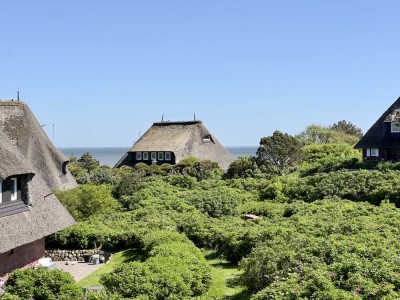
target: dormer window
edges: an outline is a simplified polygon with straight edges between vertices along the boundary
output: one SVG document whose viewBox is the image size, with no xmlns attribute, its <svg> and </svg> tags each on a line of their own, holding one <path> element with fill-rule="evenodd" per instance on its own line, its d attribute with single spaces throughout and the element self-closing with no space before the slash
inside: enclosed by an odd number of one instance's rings
<svg viewBox="0 0 400 300">
<path fill-rule="evenodd" d="M 203 141 L 207 142 L 211 141 L 211 135 L 210 134 L 207 134 L 203 137 Z"/>
<path fill-rule="evenodd" d="M 399 133 L 400 131 L 400 122 L 391 122 L 391 132 L 394 133 Z"/>
</svg>

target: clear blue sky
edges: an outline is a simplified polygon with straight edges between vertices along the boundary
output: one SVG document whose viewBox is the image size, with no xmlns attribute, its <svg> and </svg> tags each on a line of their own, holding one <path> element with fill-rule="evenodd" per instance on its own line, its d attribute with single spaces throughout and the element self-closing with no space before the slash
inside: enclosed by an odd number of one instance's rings
<svg viewBox="0 0 400 300">
<path fill-rule="evenodd" d="M 184 0 L 180 1 L 88 0 L 84 1 L 2 0 L 0 7 L 0 99 L 15 98 L 15 91 L 19 88 L 23 100 L 28 103 L 51 137 L 51 124 L 55 123 L 55 143 L 59 146 L 129 146 L 155 121 L 159 121 L 162 114 L 171 115 L 196 114 L 222 143 L 228 146 L 257 145 L 262 136 L 271 135 L 276 128 L 294 135 L 310 124 L 328 125 L 343 119 L 353 122 L 365 132 L 388 106 L 400 96 L 400 2 L 359 0 L 326 1 L 320 0 L 286 1 Z M 192 116 L 182 116 L 169 119 L 186 119 Z"/>
</svg>

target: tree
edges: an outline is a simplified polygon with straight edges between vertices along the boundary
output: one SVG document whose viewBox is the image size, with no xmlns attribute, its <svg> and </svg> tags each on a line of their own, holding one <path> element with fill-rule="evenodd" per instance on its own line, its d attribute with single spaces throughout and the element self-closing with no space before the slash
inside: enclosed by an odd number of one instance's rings
<svg viewBox="0 0 400 300">
<path fill-rule="evenodd" d="M 329 129 L 336 131 L 337 131 L 350 135 L 356 136 L 360 139 L 363 135 L 362 130 L 350 122 L 344 121 L 346 120 L 342 120 L 337 123 L 332 124 L 334 125 L 329 126 Z"/>
<path fill-rule="evenodd" d="M 319 144 L 338 144 L 343 143 L 353 145 L 359 141 L 359 137 L 354 135 L 348 134 L 346 132 L 332 129 L 331 128 L 313 124 L 314 125 L 308 125 L 306 129 L 295 137 L 304 145 Z"/>
<path fill-rule="evenodd" d="M 92 155 L 88 152 L 85 152 L 78 160 L 82 167 L 88 171 L 92 171 L 98 167 L 100 166 L 100 164 L 98 160 L 94 159 Z"/>
<path fill-rule="evenodd" d="M 287 173 L 291 168 L 299 163 L 301 159 L 301 143 L 294 137 L 286 133 L 283 133 L 277 130 L 269 137 L 265 137 L 261 138 L 260 142 L 260 146 L 257 151 L 257 160 L 259 164 L 264 165 L 273 173 L 280 175 Z"/>
</svg>

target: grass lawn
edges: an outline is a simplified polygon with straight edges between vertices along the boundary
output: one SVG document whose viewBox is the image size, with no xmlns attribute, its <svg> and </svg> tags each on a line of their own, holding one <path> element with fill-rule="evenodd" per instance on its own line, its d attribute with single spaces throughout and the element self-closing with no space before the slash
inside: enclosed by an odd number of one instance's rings
<svg viewBox="0 0 400 300">
<path fill-rule="evenodd" d="M 203 253 L 208 263 L 212 268 L 212 283 L 210 289 L 205 296 L 210 298 L 217 299 L 245 300 L 250 298 L 242 286 L 238 283 L 238 278 L 241 272 L 236 266 L 221 258 L 213 251 L 209 250 L 202 250 Z M 80 287 L 98 286 L 102 284 L 99 281 L 101 275 L 112 271 L 119 264 L 143 259 L 144 255 L 140 250 L 126 250 L 124 251 L 114 253 L 111 259 L 106 265 L 79 281 L 78 283 Z"/>
<path fill-rule="evenodd" d="M 214 297 L 218 299 L 228 299 L 237 300 L 241 299 L 245 300 L 250 298 L 250 295 L 246 291 L 243 286 L 238 283 L 238 279 L 241 273 L 241 272 L 236 266 L 221 258 L 213 251 L 209 250 L 202 250 L 203 253 L 208 263 L 212 268 L 212 283 L 209 292 L 205 295 L 211 298 Z"/>
<path fill-rule="evenodd" d="M 131 262 L 131 261 L 142 260 L 143 256 L 142 252 L 138 250 L 125 250 L 123 251 L 114 253 L 110 261 L 102 267 L 91 274 L 87 276 L 78 282 L 77 282 L 79 286 L 83 287 L 96 286 L 101 286 L 100 279 L 100 275 L 111 272 L 114 268 L 116 266 L 122 263 Z"/>
</svg>

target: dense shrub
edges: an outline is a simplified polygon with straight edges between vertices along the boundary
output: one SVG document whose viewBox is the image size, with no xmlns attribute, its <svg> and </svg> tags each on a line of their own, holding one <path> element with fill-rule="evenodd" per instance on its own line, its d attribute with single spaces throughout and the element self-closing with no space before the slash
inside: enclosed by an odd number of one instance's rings
<svg viewBox="0 0 400 300">
<path fill-rule="evenodd" d="M 218 165 L 218 163 L 207 160 L 200 160 L 195 157 L 187 157 L 176 164 L 173 168 L 173 173 L 178 174 L 185 174 L 198 179 L 198 180 L 202 180 L 216 178 L 220 178 L 222 175 L 222 171 Z"/>
<path fill-rule="evenodd" d="M 256 245 L 251 253 L 242 263 L 244 271 L 243 279 L 247 287 L 254 292 L 260 291 L 254 299 L 336 299 L 358 297 L 365 299 L 399 299 L 400 277 L 400 266 L 397 250 L 400 245 L 398 234 L 400 212 L 392 205 L 385 203 L 378 207 L 363 203 L 356 203 L 342 200 L 330 201 L 325 200 L 305 205 L 289 218 L 283 219 L 268 228 L 264 229 L 265 238 Z"/>
<path fill-rule="evenodd" d="M 264 190 L 262 194 L 262 199 L 275 199 L 281 201 L 292 202 L 296 199 L 311 202 L 320 199 L 337 197 L 357 201 L 366 201 L 374 204 L 378 204 L 386 198 L 400 207 L 400 195 L 399 191 L 400 183 L 400 171 L 389 171 L 384 172 L 363 170 L 360 171 L 340 171 L 323 174 L 319 174 L 302 178 L 294 177 L 286 177 L 277 179 L 269 184 Z"/>
<path fill-rule="evenodd" d="M 78 221 L 86 220 L 89 217 L 93 215 L 106 214 L 114 212 L 118 210 L 119 204 L 116 199 L 112 198 L 111 191 L 106 185 L 92 185 L 88 184 L 86 185 L 82 185 L 72 190 L 64 191 L 59 191 L 56 195 L 61 202 L 73 216 Z"/>
<path fill-rule="evenodd" d="M 210 269 L 201 253 L 184 235 L 163 230 L 158 231 L 153 231 L 142 236 L 142 243 L 146 252 L 148 252 L 149 258 L 143 262 L 133 262 L 119 266 L 110 273 L 102 276 L 101 280 L 104 285 L 110 292 L 119 294 L 124 297 L 146 297 L 146 299 L 181 299 L 189 297 L 201 295 L 207 291 L 211 283 L 211 276 Z"/>
<path fill-rule="evenodd" d="M 49 300 L 78 300 L 82 299 L 82 292 L 80 287 L 75 282 L 71 275 L 59 270 L 51 270 L 40 268 L 34 269 L 17 270 L 11 273 L 7 281 L 6 290 L 7 297 L 12 296 L 20 297 L 22 299 Z"/>
<path fill-rule="evenodd" d="M 264 176 L 263 175 L 256 162 L 256 158 L 254 157 L 244 156 L 245 157 L 240 157 L 231 163 L 225 175 L 226 178 L 261 178 Z"/>
<path fill-rule="evenodd" d="M 302 176 L 310 175 L 321 172 L 329 172 L 342 169 L 357 168 L 361 166 L 361 152 L 357 150 L 354 150 L 352 146 L 345 144 L 316 144 L 303 147 L 303 155 L 304 153 L 303 161 L 299 168 L 300 172 Z"/>
<path fill-rule="evenodd" d="M 249 194 L 241 192 L 233 188 L 221 186 L 221 187 L 209 189 L 210 190 L 202 189 L 194 190 L 192 193 L 188 194 L 188 202 L 193 205 L 202 212 L 207 214 L 212 217 L 220 217 L 230 215 L 234 215 L 236 211 L 236 207 L 243 202 L 247 200 L 253 196 Z"/>
</svg>

